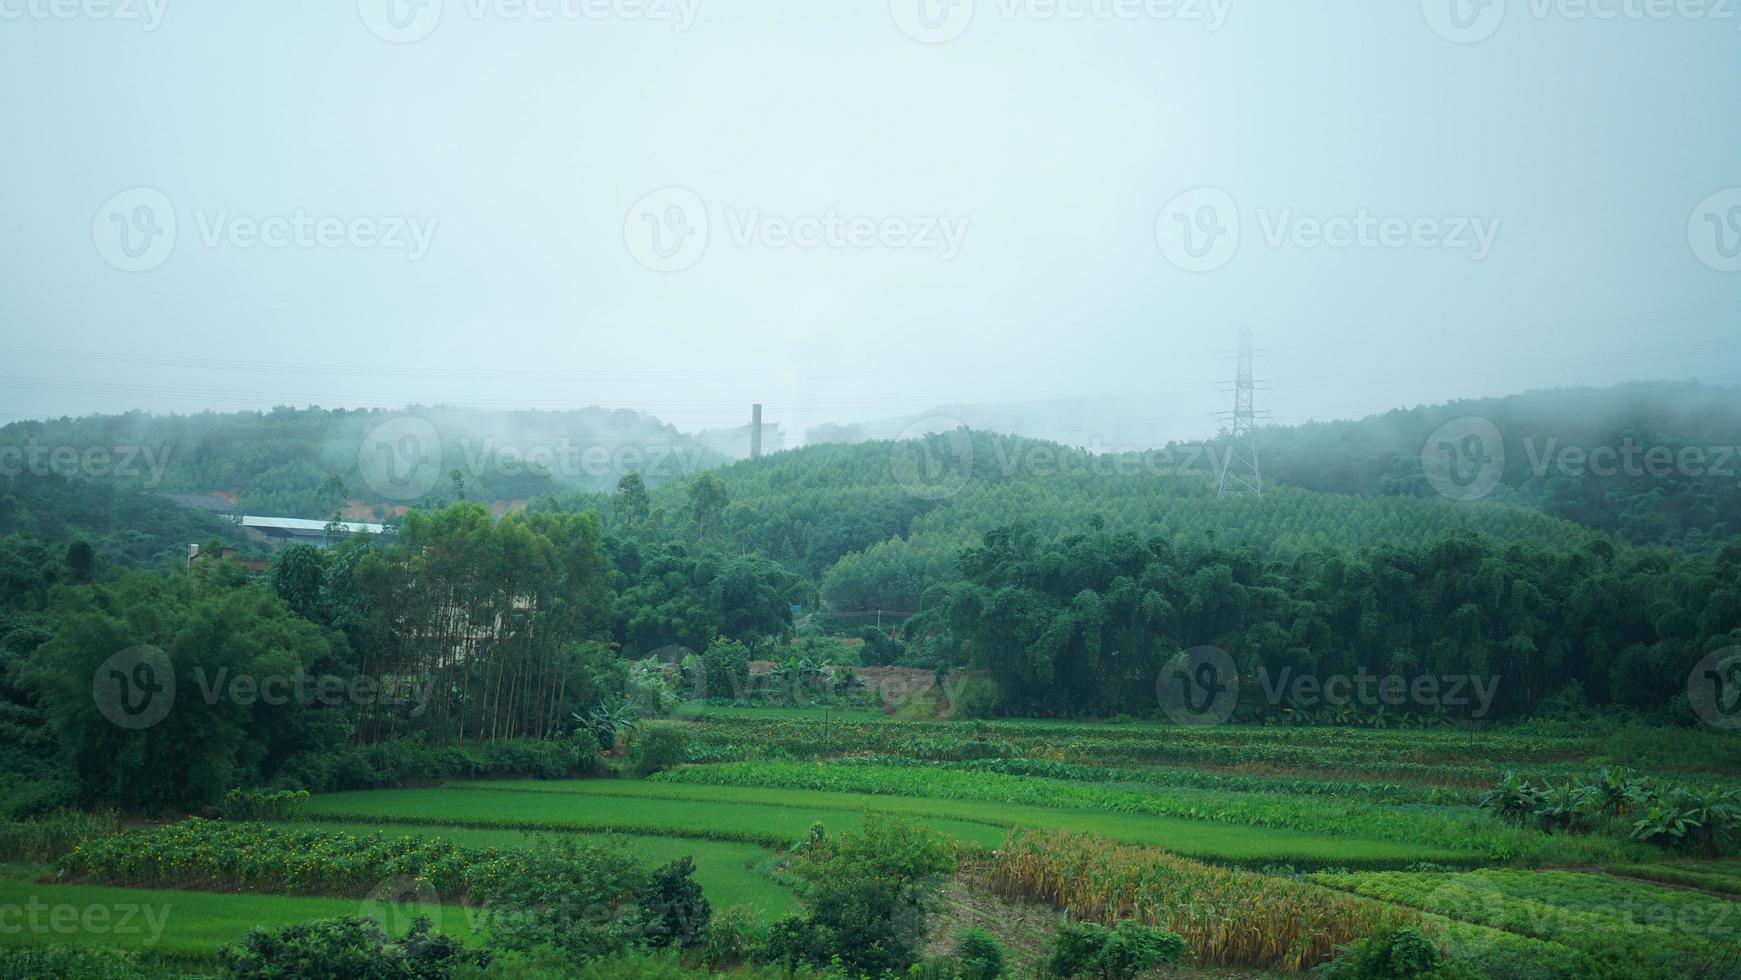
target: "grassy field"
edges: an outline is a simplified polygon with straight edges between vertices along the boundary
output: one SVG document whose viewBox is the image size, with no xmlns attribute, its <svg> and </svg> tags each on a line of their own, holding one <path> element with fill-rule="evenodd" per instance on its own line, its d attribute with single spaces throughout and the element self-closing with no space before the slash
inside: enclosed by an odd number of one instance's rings
<svg viewBox="0 0 1741 980">
<path fill-rule="evenodd" d="M 1741 955 L 1741 905 L 1727 897 L 1591 873 L 1491 869 L 1460 873 L 1371 872 L 1310 875 L 1312 881 L 1350 893 L 1420 910 L 1432 916 L 1507 933 L 1526 941 L 1538 941 L 1551 950 L 1573 949 L 1622 976 L 1725 976 Z"/>
<path fill-rule="evenodd" d="M 1496 975 L 1579 976 L 1741 976 L 1741 861 L 1701 861 L 1610 836 L 1554 834 L 1510 826 L 1471 806 L 1486 776 L 1511 768 L 1557 779 L 1583 776 L 1630 745 L 1646 759 L 1662 759 L 1669 744 L 1652 732 L 1580 736 L 1510 731 L 1381 731 L 1334 729 L 1177 729 L 1153 725 L 1045 722 L 927 723 L 892 721 L 874 712 L 830 712 L 824 741 L 821 709 L 691 708 L 684 710 L 695 763 L 645 779 L 454 781 L 435 787 L 324 794 L 310 799 L 306 820 L 323 829 L 447 839 L 467 847 L 524 848 L 544 837 L 581 836 L 620 850 L 648 869 L 683 856 L 694 858 L 698 883 L 716 908 L 743 906 L 766 923 L 797 907 L 783 852 L 818 823 L 831 832 L 856 829 L 870 813 L 904 814 L 983 852 L 951 889 L 976 901 L 1090 905 L 1104 919 L 1127 912 L 1187 933 L 1206 967 L 1298 972 L 1327 956 L 1334 945 L 1380 922 L 1415 922 L 1456 955 Z M 251 928 L 363 911 L 402 931 L 413 912 L 353 900 L 30 884 L 16 866 L 0 884 L 0 927 L 31 907 L 154 909 L 160 934 L 69 921 L 72 928 L 0 929 L 0 944 L 92 940 L 197 961 Z M 1073 891 L 1047 872 L 1050 845 L 1038 845 L 1023 866 L 1012 865 L 1010 831 L 1068 832 L 1078 851 Z M 1733 786 L 1736 775 L 1714 743 L 1701 737 L 1688 749 L 1683 777 L 1690 785 Z M 476 912 L 437 906 L 442 931 L 476 942 Z"/>
<path fill-rule="evenodd" d="M 785 913 L 797 904 L 792 891 L 773 877 L 776 855 L 765 847 L 735 842 L 623 834 L 574 834 L 626 852 L 650 868 L 688 855 L 696 864 L 695 877 L 711 903 L 723 908 L 741 904 L 768 918 Z M 554 836 L 549 832 L 473 828 L 435 825 L 322 822 L 320 827 L 362 835 L 378 831 L 424 837 L 444 837 L 466 846 L 503 848 L 532 846 L 538 840 Z M 287 829 L 305 825 L 277 824 Z"/>
<path fill-rule="evenodd" d="M 493 783 L 470 787 L 373 791 L 324 795 L 311 801 L 311 818 L 371 824 L 439 824 L 459 827 L 556 831 L 620 831 L 634 834 L 708 839 L 786 847 L 801 839 L 815 822 L 832 831 L 860 826 L 865 808 L 851 805 L 808 806 L 783 800 L 777 793 L 745 793 L 726 807 L 721 796 L 700 790 L 676 789 L 623 781 L 579 781 L 535 784 L 537 789 L 507 789 Z M 1002 839 L 1003 829 L 997 823 L 964 820 L 938 814 L 925 821 L 943 833 L 990 846 Z M 877 808 L 897 812 L 915 812 L 897 805 Z"/>
<path fill-rule="evenodd" d="M 440 931 L 466 942 L 477 942 L 478 935 L 464 909 L 453 907 L 389 908 L 382 903 L 340 899 L 206 893 L 176 890 L 153 890 L 81 885 L 40 884 L 23 880 L 0 879 L 0 945 L 63 943 L 110 945 L 136 951 L 152 951 L 174 961 L 208 961 L 221 945 L 239 940 L 251 929 L 347 915 L 372 916 L 393 934 L 404 933 L 416 913 L 428 914 Z"/>
<path fill-rule="evenodd" d="M 712 706 L 690 702 L 679 707 L 677 717 L 689 719 L 763 719 L 824 722 L 881 722 L 889 719 L 881 711 L 868 708 L 828 708 L 812 706 L 780 707 L 734 706 Z"/>
<path fill-rule="evenodd" d="M 815 821 L 831 829 L 855 826 L 864 811 L 909 814 L 960 840 L 993 847 L 1015 826 L 1089 831 L 1118 840 L 1159 845 L 1197 858 L 1250 864 L 1291 863 L 1298 865 L 1389 866 L 1420 861 L 1456 862 L 1477 860 L 1471 853 L 1420 842 L 1402 842 L 1084 808 L 1038 806 L 995 801 L 918 798 L 883 794 L 715 785 L 683 782 L 559 781 L 455 783 L 441 790 L 411 790 L 369 794 L 340 794 L 315 800 L 312 812 L 324 818 L 363 813 L 378 819 L 419 812 L 441 812 L 440 821 L 571 829 L 600 827 L 643 829 L 645 821 L 728 837 L 769 833 L 768 844 L 794 841 Z"/>
</svg>

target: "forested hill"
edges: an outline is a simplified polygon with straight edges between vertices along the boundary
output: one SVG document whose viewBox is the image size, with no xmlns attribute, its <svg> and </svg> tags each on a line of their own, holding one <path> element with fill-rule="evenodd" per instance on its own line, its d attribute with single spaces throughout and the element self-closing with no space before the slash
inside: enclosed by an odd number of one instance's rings
<svg viewBox="0 0 1741 980">
<path fill-rule="evenodd" d="M 1423 453 L 1449 452 L 1471 483 L 1453 493 L 1526 506 L 1612 535 L 1626 543 L 1708 552 L 1718 550 L 1741 530 L 1741 389 L 1689 383 L 1645 384 L 1608 388 L 1565 389 L 1402 409 L 1359 420 L 1264 428 L 1259 434 L 1265 474 L 1276 481 L 1329 493 L 1392 497 L 1433 497 L 1443 495 L 1423 471 Z M 1477 475 L 1489 465 L 1498 481 L 1488 490 Z"/>
<path fill-rule="evenodd" d="M 102 560 L 126 566 L 150 566 L 185 554 L 188 545 L 218 539 L 232 545 L 243 545 L 238 528 L 211 513 L 187 508 L 168 499 L 106 481 L 24 474 L 0 477 L 0 542 L 16 534 L 19 541 L 35 539 L 57 551 L 80 540 L 90 545 Z"/>
<path fill-rule="evenodd" d="M 352 520 L 391 519 L 411 505 L 427 506 L 453 499 L 452 474 L 461 474 L 467 499 L 522 501 L 562 491 L 611 488 L 631 468 L 655 485 L 726 461 L 675 428 L 639 412 L 593 408 L 562 412 L 494 411 L 415 407 L 401 411 L 310 408 L 247 412 L 156 415 L 143 412 L 14 422 L 0 428 L 0 471 L 74 476 L 161 494 L 223 494 L 239 512 L 325 520 L 339 510 Z"/>
<path fill-rule="evenodd" d="M 698 481 L 652 491 L 650 520 L 669 534 L 701 533 L 729 541 L 735 549 L 764 554 L 818 582 L 834 609 L 914 610 L 924 589 L 952 578 L 952 557 L 996 527 L 1025 522 L 1046 536 L 1076 533 L 1098 518 L 1108 530 L 1225 546 L 1254 546 L 1267 558 L 1286 559 L 1308 552 L 1354 550 L 1383 545 L 1411 545 L 1462 530 L 1478 531 L 1500 544 L 1523 542 L 1578 549 L 1595 536 L 1575 525 L 1514 505 L 1408 497 L 1368 499 L 1277 486 L 1259 498 L 1217 500 L 1214 482 L 1176 458 L 1157 453 L 1106 457 L 1026 438 L 961 430 L 920 440 L 813 446 L 725 467 Z M 611 527 L 623 519 L 605 495 L 575 494 L 554 504 L 564 510 L 602 509 Z"/>
</svg>

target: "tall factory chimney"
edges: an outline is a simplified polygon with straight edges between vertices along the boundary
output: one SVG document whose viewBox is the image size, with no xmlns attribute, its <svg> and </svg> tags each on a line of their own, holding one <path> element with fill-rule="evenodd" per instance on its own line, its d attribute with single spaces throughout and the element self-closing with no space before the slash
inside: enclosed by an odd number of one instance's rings
<svg viewBox="0 0 1741 980">
<path fill-rule="evenodd" d="M 762 405 L 758 403 L 752 405 L 752 417 L 750 429 L 750 459 L 757 459 L 761 457 L 762 437 Z"/>
</svg>

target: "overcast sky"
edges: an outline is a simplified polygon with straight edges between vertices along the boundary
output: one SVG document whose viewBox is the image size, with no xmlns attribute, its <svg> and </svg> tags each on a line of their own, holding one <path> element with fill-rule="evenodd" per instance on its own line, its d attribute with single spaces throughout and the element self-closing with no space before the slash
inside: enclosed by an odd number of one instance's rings
<svg viewBox="0 0 1741 980">
<path fill-rule="evenodd" d="M 1741 4 L 1609 0 L 1553 6 L 1547 0 L 1315 2 L 1296 0 L 569 0 L 333 0 L 1 0 L 0 419 L 97 412 L 446 403 L 490 407 L 641 408 L 687 429 L 744 421 L 751 400 L 790 428 L 901 415 L 943 403 L 1115 396 L 1183 438 L 1211 432 L 1238 325 L 1255 330 L 1264 407 L 1284 423 L 1543 386 L 1659 378 L 1741 379 Z M 1097 419 L 1062 418 L 1072 442 L 1091 438 Z"/>
</svg>

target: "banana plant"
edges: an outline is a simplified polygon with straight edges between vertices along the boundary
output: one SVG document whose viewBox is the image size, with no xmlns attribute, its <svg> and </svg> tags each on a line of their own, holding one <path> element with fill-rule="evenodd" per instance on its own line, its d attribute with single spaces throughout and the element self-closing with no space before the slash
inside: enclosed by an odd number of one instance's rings
<svg viewBox="0 0 1741 980">
<path fill-rule="evenodd" d="M 1568 832 L 1576 829 L 1582 821 L 1588 798 L 1588 789 L 1567 783 L 1549 789 L 1540 795 L 1533 816 L 1541 829 L 1547 832 Z"/>
<path fill-rule="evenodd" d="M 580 726 L 592 731 L 603 750 L 608 751 L 614 748 L 619 735 L 634 724 L 636 716 L 633 706 L 624 702 L 612 709 L 602 700 L 583 716 L 578 713 L 571 713 L 571 717 Z"/>
<path fill-rule="evenodd" d="M 1541 792 L 1514 771 L 1507 771 L 1498 787 L 1483 795 L 1478 802 L 1478 807 L 1493 810 L 1503 819 L 1514 824 L 1521 824 L 1531 817 L 1541 803 Z"/>
</svg>

